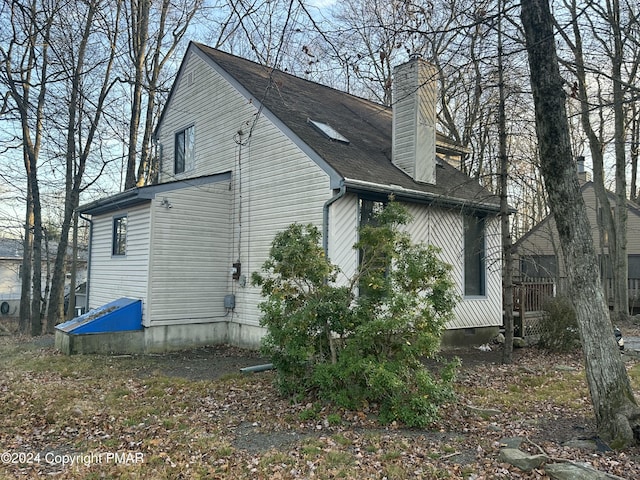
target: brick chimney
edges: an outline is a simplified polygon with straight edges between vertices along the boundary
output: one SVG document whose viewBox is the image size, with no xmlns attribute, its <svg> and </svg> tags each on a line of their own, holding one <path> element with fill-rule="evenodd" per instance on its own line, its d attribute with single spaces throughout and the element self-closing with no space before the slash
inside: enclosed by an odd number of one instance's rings
<svg viewBox="0 0 640 480">
<path fill-rule="evenodd" d="M 436 136 L 435 132 L 436 118 L 436 105 L 438 92 L 437 77 L 437 71 L 435 67 L 418 56 L 413 55 L 407 63 L 398 66 L 394 69 L 393 98 L 392 162 L 418 182 L 436 184 Z"/>
</svg>

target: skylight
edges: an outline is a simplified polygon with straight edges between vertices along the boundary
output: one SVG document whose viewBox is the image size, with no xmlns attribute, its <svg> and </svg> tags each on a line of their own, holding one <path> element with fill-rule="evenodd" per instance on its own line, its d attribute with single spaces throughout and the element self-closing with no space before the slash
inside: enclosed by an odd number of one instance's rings
<svg viewBox="0 0 640 480">
<path fill-rule="evenodd" d="M 320 122 L 315 121 L 308 118 L 307 121 L 314 127 L 328 138 L 331 140 L 336 141 L 343 143 L 348 144 L 350 143 L 348 139 L 342 135 L 332 127 L 330 125 Z"/>
</svg>

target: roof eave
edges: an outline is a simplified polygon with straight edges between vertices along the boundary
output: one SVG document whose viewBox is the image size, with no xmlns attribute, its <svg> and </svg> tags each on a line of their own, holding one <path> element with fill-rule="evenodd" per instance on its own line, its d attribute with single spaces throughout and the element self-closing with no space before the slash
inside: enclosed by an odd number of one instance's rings
<svg viewBox="0 0 640 480">
<path fill-rule="evenodd" d="M 500 212 L 500 206 L 494 203 L 457 198 L 449 195 L 442 195 L 411 189 L 397 185 L 387 185 L 346 178 L 344 181 L 344 185 L 347 191 L 354 193 L 372 193 L 383 194 L 387 196 L 392 195 L 399 201 L 407 201 L 430 205 L 434 205 L 446 208 L 461 208 L 467 211 L 477 211 L 494 214 Z M 510 209 L 510 213 L 514 213 L 515 209 Z"/>
<path fill-rule="evenodd" d="M 211 175 L 178 180 L 176 181 L 141 187 L 138 187 L 80 206 L 79 211 L 81 214 L 92 215 L 98 215 L 131 207 L 147 203 L 154 199 L 158 194 L 189 187 L 196 187 L 212 183 L 216 183 L 230 181 L 232 177 L 232 173 L 229 171 Z"/>
</svg>

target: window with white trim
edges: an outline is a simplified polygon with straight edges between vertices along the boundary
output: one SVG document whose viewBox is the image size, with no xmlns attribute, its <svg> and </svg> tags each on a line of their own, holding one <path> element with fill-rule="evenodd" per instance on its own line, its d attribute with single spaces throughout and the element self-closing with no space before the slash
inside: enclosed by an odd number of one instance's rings
<svg viewBox="0 0 640 480">
<path fill-rule="evenodd" d="M 174 174 L 179 174 L 194 169 L 194 147 L 195 143 L 194 134 L 194 126 L 192 125 L 175 134 L 174 166 Z"/>
<path fill-rule="evenodd" d="M 113 217 L 112 254 L 114 256 L 122 256 L 126 255 L 127 222 L 127 215 Z"/>
</svg>

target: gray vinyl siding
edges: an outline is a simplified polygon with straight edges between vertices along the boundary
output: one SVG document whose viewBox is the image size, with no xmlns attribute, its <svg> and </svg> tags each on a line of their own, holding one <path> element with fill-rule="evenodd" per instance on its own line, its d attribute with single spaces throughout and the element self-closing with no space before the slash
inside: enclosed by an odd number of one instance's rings
<svg viewBox="0 0 640 480">
<path fill-rule="evenodd" d="M 350 280 L 354 277 L 358 267 L 358 256 L 357 252 L 353 247 L 358 239 L 359 207 L 357 195 L 348 194 L 334 203 L 331 207 L 329 215 L 329 258 L 331 262 L 339 267 L 341 271 L 336 281 L 341 285 L 347 285 Z"/>
<path fill-rule="evenodd" d="M 237 247 L 233 256 L 241 261 L 243 271 L 249 280 L 252 272 L 260 270 L 269 253 L 272 242 L 277 232 L 285 230 L 291 223 L 312 224 L 322 229 L 324 203 L 329 197 L 330 193 L 328 176 L 270 123 L 265 121 L 256 127 L 252 148 L 244 152 L 243 157 L 248 168 L 243 168 L 235 186 L 242 194 L 242 203 L 238 202 L 234 211 L 234 245 L 239 244 L 239 253 Z M 251 325 L 258 325 L 260 316 L 257 304 L 263 300 L 258 289 L 250 286 L 248 280 L 245 288 L 235 283 L 237 298 L 234 320 Z"/>
<path fill-rule="evenodd" d="M 231 239 L 228 243 L 227 278 L 233 262 L 240 261 L 243 282 L 231 281 L 225 291 L 236 296 L 236 307 L 226 320 L 254 326 L 259 324 L 260 315 L 258 304 L 263 300 L 258 289 L 250 285 L 251 273 L 259 270 L 266 259 L 275 234 L 294 222 L 306 224 L 311 223 L 322 229 L 324 202 L 332 195 L 328 175 L 264 115 L 259 115 L 256 103 L 244 97 L 197 54 L 191 53 L 187 59 L 158 133 L 158 138 L 163 147 L 161 182 L 228 171 L 232 171 L 231 203 L 228 209 Z M 175 177 L 173 173 L 174 137 L 176 132 L 192 124 L 195 129 L 195 168 Z M 238 130 L 244 131 L 243 137 L 238 137 Z M 217 302 L 211 309 L 218 312 Z M 193 80 L 190 85 L 187 80 L 190 74 Z M 186 318 L 191 318 L 185 312 L 181 314 Z"/>
<path fill-rule="evenodd" d="M 465 298 L 463 293 L 464 271 L 463 218 L 459 211 L 448 210 L 413 204 L 406 204 L 414 221 L 405 228 L 415 244 L 420 242 L 437 246 L 440 250 L 439 258 L 453 267 L 451 273 L 460 300 L 454 311 L 454 319 L 446 326 L 451 329 L 502 325 L 501 252 L 500 248 L 499 222 L 496 217 L 488 217 L 486 224 L 486 295 L 478 298 Z M 357 268 L 358 256 L 353 246 L 357 240 L 357 230 L 359 221 L 358 208 L 358 197 L 354 195 L 346 195 L 332 206 L 330 214 L 330 242 L 329 257 L 332 262 L 340 267 L 343 273 L 338 280 L 343 284 L 352 277 Z"/>
<path fill-rule="evenodd" d="M 149 271 L 150 212 L 147 204 L 111 214 L 99 216 L 93 219 L 90 275 L 89 308 L 96 308 L 119 298 L 125 297 L 143 300 L 143 317 L 146 311 L 147 295 L 147 278 Z M 112 250 L 113 218 L 127 214 L 127 227 L 126 256 L 112 256 Z"/>
<path fill-rule="evenodd" d="M 164 182 L 232 170 L 236 167 L 241 148 L 236 141 L 238 131 L 242 129 L 248 134 L 256 116 L 256 107 L 243 97 L 196 54 L 191 51 L 185 61 L 182 73 L 174 87 L 174 92 L 165 108 L 166 112 L 157 133 L 162 152 L 160 182 Z M 174 175 L 174 148 L 175 134 L 190 125 L 194 125 L 194 168 L 178 175 Z M 189 78 L 193 78 L 192 83 L 187 82 Z"/>
<path fill-rule="evenodd" d="M 459 211 L 413 205 L 408 208 L 414 219 L 407 229 L 415 243 L 422 242 L 436 246 L 441 250 L 440 259 L 452 266 L 451 276 L 455 284 L 459 301 L 454 311 L 454 318 L 446 327 L 450 329 L 480 327 L 502 325 L 502 312 L 501 259 L 499 222 L 496 217 L 488 217 L 485 226 L 485 241 L 486 295 L 477 298 L 464 296 L 464 251 L 463 218 Z"/>
<path fill-rule="evenodd" d="M 224 307 L 224 296 L 230 292 L 231 244 L 231 230 L 230 226 L 231 198 L 228 181 L 171 191 L 157 197 L 151 204 L 153 220 L 149 284 L 149 304 L 146 325 L 210 322 L 224 318 L 226 311 Z M 172 208 L 162 206 L 163 198 L 168 200 Z"/>
<path fill-rule="evenodd" d="M 517 243 L 517 258 L 543 256 L 559 256 L 558 268 L 560 277 L 565 277 L 565 268 L 555 222 L 552 216 L 548 216 Z M 597 222 L 597 218 L 599 207 L 594 188 L 592 184 L 586 184 L 583 189 L 583 197 L 587 211 L 587 217 L 591 228 L 594 245 L 597 254 L 608 254 L 608 249 L 603 236 Z M 632 255 L 640 254 L 640 217 L 637 209 L 631 207 L 627 209 L 628 214 L 627 229 L 627 254 Z M 516 260 L 514 267 L 517 271 L 520 267 L 520 262 Z M 610 206 L 614 207 L 613 200 Z M 516 275 L 520 272 L 516 271 Z"/>
</svg>

